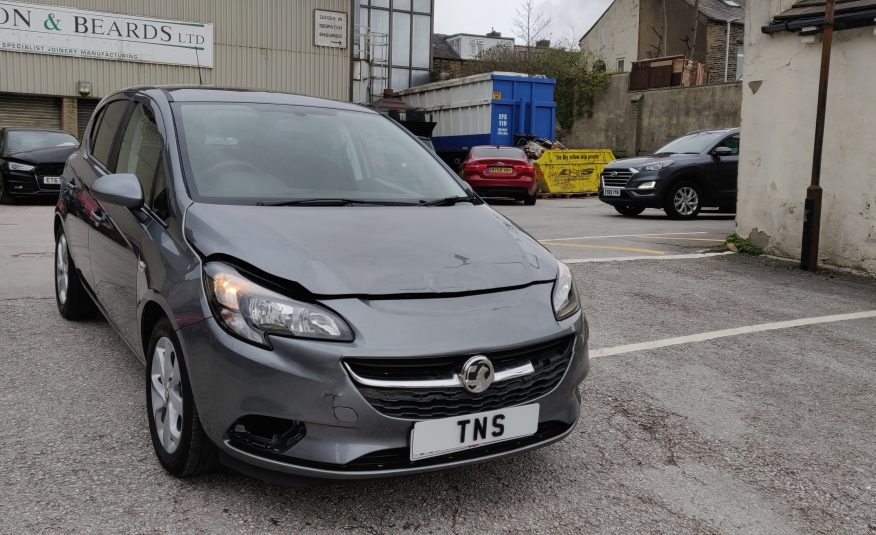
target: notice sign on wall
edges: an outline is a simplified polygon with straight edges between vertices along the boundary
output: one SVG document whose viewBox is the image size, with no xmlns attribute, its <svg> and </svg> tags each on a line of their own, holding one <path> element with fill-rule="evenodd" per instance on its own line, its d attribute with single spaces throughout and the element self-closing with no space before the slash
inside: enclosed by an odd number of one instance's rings
<svg viewBox="0 0 876 535">
<path fill-rule="evenodd" d="M 209 67 L 213 68 L 213 25 L 80 10 L 69 8 L 0 1 L 0 51 L 58 55 L 71 57 Z"/>
<path fill-rule="evenodd" d="M 347 47 L 347 34 L 348 30 L 346 13 L 330 11 L 314 10 L 314 45 L 317 46 L 329 47 L 342 49 Z"/>
</svg>

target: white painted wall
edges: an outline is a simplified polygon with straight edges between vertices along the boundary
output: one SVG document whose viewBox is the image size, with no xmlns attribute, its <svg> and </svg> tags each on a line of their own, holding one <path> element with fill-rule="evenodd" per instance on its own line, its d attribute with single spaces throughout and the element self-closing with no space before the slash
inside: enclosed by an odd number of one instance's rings
<svg viewBox="0 0 876 535">
<path fill-rule="evenodd" d="M 803 204 L 811 176 L 821 44 L 802 44 L 800 36 L 790 33 L 766 35 L 759 30 L 775 14 L 791 6 L 794 0 L 763 0 L 748 3 L 745 46 L 745 65 L 746 81 L 743 87 L 742 132 L 737 223 L 737 234 L 766 247 L 768 252 L 782 256 L 800 258 Z M 835 32 L 834 37 L 821 183 L 824 190 L 820 245 L 821 259 L 827 263 L 876 273 L 876 107 L 872 106 L 876 79 L 873 59 L 876 54 L 876 37 L 871 27 Z"/>
<path fill-rule="evenodd" d="M 581 50 L 592 52 L 603 58 L 609 72 L 617 71 L 618 60 L 623 58 L 624 62 L 623 71 L 631 71 L 632 62 L 638 59 L 639 22 L 640 18 L 639 0 L 614 0 L 603 15 L 585 36 L 578 42 Z"/>
<path fill-rule="evenodd" d="M 480 49 L 484 51 L 497 46 L 514 46 L 514 39 L 509 37 L 493 38 L 475 35 L 459 34 L 447 38 L 448 44 L 454 48 L 463 60 L 477 58 Z"/>
</svg>

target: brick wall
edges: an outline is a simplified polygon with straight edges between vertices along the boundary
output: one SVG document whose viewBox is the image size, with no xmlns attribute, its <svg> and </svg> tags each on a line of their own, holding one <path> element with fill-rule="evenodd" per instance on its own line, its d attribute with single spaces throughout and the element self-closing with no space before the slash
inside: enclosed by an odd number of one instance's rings
<svg viewBox="0 0 876 535">
<path fill-rule="evenodd" d="M 726 23 L 709 22 L 707 29 L 707 49 L 706 62 L 708 70 L 708 84 L 722 83 L 724 79 L 724 71 L 726 56 Z M 730 45 L 729 49 L 730 53 L 728 68 L 728 81 L 736 81 L 737 56 L 737 49 L 744 41 L 744 26 L 740 24 L 731 24 Z"/>
<path fill-rule="evenodd" d="M 66 131 L 78 137 L 78 114 L 77 99 L 69 97 L 61 97 L 61 129 Z"/>
</svg>

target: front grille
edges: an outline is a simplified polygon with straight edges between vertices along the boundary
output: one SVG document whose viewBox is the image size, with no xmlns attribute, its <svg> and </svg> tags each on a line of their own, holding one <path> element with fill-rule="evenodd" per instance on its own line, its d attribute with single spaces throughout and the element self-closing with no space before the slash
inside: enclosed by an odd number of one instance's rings
<svg viewBox="0 0 876 535">
<path fill-rule="evenodd" d="M 550 392 L 559 384 L 571 361 L 574 337 L 570 336 L 547 343 L 511 350 L 486 354 L 497 371 L 523 365 L 528 362 L 532 364 L 534 372 L 526 376 L 495 383 L 482 393 L 474 394 L 462 388 L 385 388 L 356 385 L 363 397 L 380 413 L 391 417 L 420 420 L 450 417 L 481 412 L 528 403 Z M 464 363 L 471 355 L 464 356 L 409 359 L 349 359 L 344 361 L 356 375 L 364 379 L 404 380 L 445 378 L 460 372 Z"/>
<path fill-rule="evenodd" d="M 37 165 L 34 172 L 38 176 L 51 176 L 56 177 L 62 175 L 64 168 L 64 163 L 47 163 L 43 164 Z"/>
<path fill-rule="evenodd" d="M 7 191 L 13 194 L 34 193 L 39 190 L 35 178 L 27 178 L 19 174 L 10 174 L 6 180 Z"/>
<path fill-rule="evenodd" d="M 617 169 L 613 170 L 606 170 L 601 175 L 603 186 L 614 187 L 626 187 L 628 182 L 634 173 L 630 170 L 626 169 Z"/>
<path fill-rule="evenodd" d="M 64 164 L 60 163 L 43 163 L 34 168 L 34 173 L 38 176 L 60 176 L 64 171 Z"/>
</svg>

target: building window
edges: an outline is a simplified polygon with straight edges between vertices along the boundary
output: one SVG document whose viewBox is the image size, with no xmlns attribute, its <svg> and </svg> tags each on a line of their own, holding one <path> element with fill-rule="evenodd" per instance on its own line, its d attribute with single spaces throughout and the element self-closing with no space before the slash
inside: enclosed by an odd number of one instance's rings
<svg viewBox="0 0 876 535">
<path fill-rule="evenodd" d="M 619 72 L 624 72 L 625 70 L 625 58 L 618 58 L 617 61 L 616 66 L 616 70 Z"/>
</svg>

